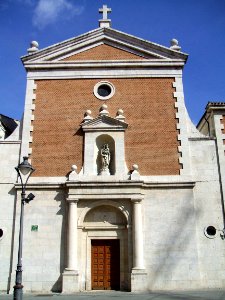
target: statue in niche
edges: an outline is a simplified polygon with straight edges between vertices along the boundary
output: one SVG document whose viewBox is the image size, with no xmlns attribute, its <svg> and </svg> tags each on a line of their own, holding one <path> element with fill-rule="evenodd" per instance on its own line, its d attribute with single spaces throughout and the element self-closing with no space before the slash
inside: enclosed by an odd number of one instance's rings
<svg viewBox="0 0 225 300">
<path fill-rule="evenodd" d="M 109 145 L 108 144 L 104 144 L 101 149 L 101 153 L 100 151 L 101 157 L 101 170 L 100 174 L 105 174 L 110 175 L 109 171 L 110 155 Z"/>
</svg>

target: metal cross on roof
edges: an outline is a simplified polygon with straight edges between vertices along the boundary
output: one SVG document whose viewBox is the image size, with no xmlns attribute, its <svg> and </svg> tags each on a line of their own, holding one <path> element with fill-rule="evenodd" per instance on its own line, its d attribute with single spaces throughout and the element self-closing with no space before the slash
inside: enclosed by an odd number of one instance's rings
<svg viewBox="0 0 225 300">
<path fill-rule="evenodd" d="M 108 8 L 107 5 L 103 5 L 103 6 L 104 7 L 99 9 L 99 13 L 102 13 L 103 15 L 103 20 L 107 20 L 108 18 L 108 13 L 110 13 L 112 11 L 111 8 Z"/>
</svg>

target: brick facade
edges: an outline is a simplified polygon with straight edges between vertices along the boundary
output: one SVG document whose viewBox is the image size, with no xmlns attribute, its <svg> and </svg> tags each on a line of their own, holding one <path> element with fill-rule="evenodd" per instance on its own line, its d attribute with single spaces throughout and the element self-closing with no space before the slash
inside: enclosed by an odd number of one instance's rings
<svg viewBox="0 0 225 300">
<path fill-rule="evenodd" d="M 135 78 L 131 79 L 108 79 L 116 87 L 116 93 L 107 103 L 110 116 L 115 117 L 116 113 L 119 108 L 123 108 L 126 121 L 129 125 L 125 135 L 125 143 L 126 147 L 125 152 L 127 165 L 130 170 L 133 163 L 138 163 L 141 175 L 162 175 L 179 174 L 180 166 L 178 160 L 179 156 L 177 148 L 178 145 L 176 125 L 177 121 L 175 117 L 176 110 L 174 106 L 175 100 L 173 96 L 174 89 L 172 86 L 174 79 L 170 78 Z M 77 164 L 79 171 L 82 167 L 83 155 L 83 133 L 80 128 L 84 113 L 87 109 L 91 109 L 93 117 L 97 117 L 101 106 L 105 102 L 96 98 L 93 93 L 94 85 L 101 79 L 70 79 L 66 80 L 36 80 L 37 85 L 34 116 L 33 127 L 34 125 L 32 148 L 32 163 L 36 169 L 34 176 L 65 176 L 70 170 L 72 164 Z"/>
<path fill-rule="evenodd" d="M 142 59 L 146 59 L 142 57 L 117 48 L 104 44 L 92 48 L 81 52 L 77 54 L 72 55 L 62 60 L 63 61 L 84 60 L 127 60 Z M 149 58 L 155 58 L 153 56 Z"/>
</svg>

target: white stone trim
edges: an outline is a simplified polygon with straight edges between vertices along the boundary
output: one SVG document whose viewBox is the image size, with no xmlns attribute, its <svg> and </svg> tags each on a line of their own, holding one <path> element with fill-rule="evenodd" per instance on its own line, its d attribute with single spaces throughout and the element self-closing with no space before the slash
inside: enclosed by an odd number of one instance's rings
<svg viewBox="0 0 225 300">
<path fill-rule="evenodd" d="M 111 40 L 118 44 L 125 44 L 132 48 L 140 48 L 141 51 L 149 51 L 161 56 L 169 58 L 176 58 L 185 61 L 188 55 L 179 51 L 174 51 L 167 47 L 142 39 L 136 37 L 111 28 L 99 28 L 84 34 L 62 42 L 38 51 L 30 55 L 23 56 L 22 60 L 24 64 L 28 61 L 32 61 L 51 59 L 61 56 L 70 49 L 71 54 L 71 49 L 84 47 L 85 45 L 89 45 L 100 41 Z"/>
<path fill-rule="evenodd" d="M 78 228 L 83 228 L 84 226 L 84 221 L 85 217 L 89 211 L 99 206 L 112 206 L 118 209 L 124 216 L 127 222 L 127 225 L 131 225 L 131 221 L 129 211 L 122 205 L 118 202 L 110 200 L 99 200 L 101 201 L 93 202 L 89 205 L 90 206 L 84 208 L 78 218 Z"/>
<path fill-rule="evenodd" d="M 88 70 L 57 70 L 44 70 L 28 71 L 28 79 L 66 79 L 70 79 L 101 78 L 105 78 L 103 79 L 112 78 L 143 78 L 161 77 L 159 78 L 167 77 L 174 78 L 174 77 L 178 78 L 182 76 L 182 69 L 176 69 L 172 70 L 168 69 L 149 69 L 145 68 L 127 69 L 116 69 L 118 68 L 112 69 L 90 69 Z"/>
<path fill-rule="evenodd" d="M 128 177 L 128 170 L 125 159 L 124 131 L 127 129 L 128 124 L 106 115 L 103 115 L 82 124 L 80 125 L 85 133 L 84 140 L 84 162 L 82 170 L 79 175 L 80 175 L 80 180 L 82 175 L 87 176 L 92 176 L 97 175 L 101 176 L 99 172 L 101 168 L 100 167 L 100 161 L 98 160 L 100 148 L 104 143 L 108 143 L 110 147 L 110 151 L 113 156 L 111 156 L 111 173 L 108 177 L 112 175 L 116 175 L 117 180 L 122 178 L 127 179 Z M 106 177 L 102 175 L 103 179 Z"/>
<path fill-rule="evenodd" d="M 34 186 L 37 188 L 45 188 L 52 187 L 52 185 L 59 186 L 65 185 L 70 186 L 76 185 L 78 183 L 84 185 L 88 185 L 93 184 L 93 187 L 97 183 L 103 183 L 109 185 L 115 184 L 117 187 L 119 183 L 120 184 L 128 184 L 129 187 L 131 182 L 127 175 L 127 180 L 122 181 L 118 181 L 116 176 L 108 176 L 107 179 L 97 175 L 95 176 L 79 176 L 79 182 L 70 181 L 65 177 L 30 177 L 28 184 L 28 186 Z M 137 182 L 132 181 L 132 186 L 137 184 L 141 186 L 146 186 L 162 188 L 181 187 L 193 187 L 196 182 L 192 181 L 190 176 L 176 175 L 165 175 L 161 176 L 140 176 L 140 180 L 136 181 Z M 16 185 L 15 188 L 20 188 L 20 185 Z"/>
<path fill-rule="evenodd" d="M 13 141 L 9 140 L 0 140 L 0 144 L 21 144 L 21 143 L 20 139 L 19 141 L 15 141 L 11 140 Z"/>
<path fill-rule="evenodd" d="M 144 264 L 144 251 L 143 226 L 142 203 L 142 199 L 132 199 L 133 205 L 133 214 L 132 218 L 133 222 L 132 221 L 133 235 L 133 267 L 132 269 L 144 270 L 145 269 Z"/>
<path fill-rule="evenodd" d="M 163 67 L 170 68 L 174 71 L 174 67 L 183 67 L 184 63 L 182 61 L 178 60 L 154 59 L 149 60 L 137 59 L 134 60 L 130 59 L 125 60 L 83 60 L 75 61 L 43 62 L 33 62 L 25 64 L 25 68 L 29 71 L 33 69 L 35 70 L 52 69 L 80 69 L 107 68 L 114 67 L 120 68 L 130 68 L 130 69 L 139 67 L 143 69 L 144 67 L 147 68 L 151 67 L 152 68 Z"/>
<path fill-rule="evenodd" d="M 126 234 L 123 229 L 119 229 L 103 230 L 98 230 L 97 228 L 94 230 L 87 230 L 87 233 L 85 239 L 85 246 L 86 252 L 82 254 L 83 258 L 83 261 L 85 261 L 85 285 L 81 290 L 91 291 L 92 290 L 91 283 L 91 240 L 95 240 L 102 239 L 100 240 L 108 239 L 112 240 L 113 239 L 120 240 L 120 267 L 120 271 L 123 275 L 126 272 L 124 267 L 125 255 L 124 251 L 121 251 L 121 249 L 124 249 L 125 242 L 126 236 L 129 241 L 130 239 L 130 231 L 129 227 Z M 126 254 L 128 261 L 128 265 L 130 265 L 131 254 L 131 250 L 129 249 L 128 248 L 128 253 Z M 82 232 L 81 236 L 83 236 L 85 232 Z M 124 288 L 121 283 L 121 288 L 123 289 Z M 129 284 L 126 286 L 126 290 L 128 288 Z M 122 277 L 121 279 L 120 277 L 120 283 L 121 281 Z"/>
<path fill-rule="evenodd" d="M 84 52 L 99 46 L 104 45 L 104 44 L 115 48 L 119 50 L 125 51 L 129 53 L 140 57 L 140 59 L 142 58 L 149 59 L 149 56 L 155 56 L 156 59 L 169 59 L 166 57 L 158 54 L 138 47 L 135 47 L 126 43 L 119 42 L 114 39 L 110 39 L 108 38 L 103 41 L 102 40 L 96 41 L 94 45 L 92 44 L 85 44 L 85 46 L 81 48 L 81 45 L 72 49 L 70 47 L 70 51 L 68 54 L 68 52 L 64 55 L 60 56 L 59 59 L 56 55 L 56 59 L 53 61 L 60 61 L 70 57 L 71 56 Z"/>
<path fill-rule="evenodd" d="M 94 87 L 93 94 L 94 92 L 95 97 L 99 99 L 104 101 L 110 99 L 115 93 L 115 87 L 111 82 L 107 81 L 101 81 L 97 83 Z M 111 91 L 109 95 L 105 97 L 102 97 L 102 96 L 98 94 L 98 88 L 103 85 L 106 85 L 110 87 Z"/>
<path fill-rule="evenodd" d="M 104 44 L 130 53 L 144 58 L 149 59 L 148 56 L 155 56 L 156 58 L 167 59 L 169 59 L 167 57 L 151 51 L 138 47 L 135 46 L 125 42 L 119 41 L 113 38 L 107 37 L 106 37 L 103 42 L 102 37 L 100 37 L 94 41 L 95 43 L 94 45 L 89 42 L 84 43 L 74 47 L 70 48 L 70 52 L 65 55 L 61 56 L 58 60 L 56 57 L 56 61 L 78 54 Z M 51 56 L 51 60 L 55 58 Z"/>
<path fill-rule="evenodd" d="M 216 238 L 218 235 L 218 229 L 216 228 L 217 227 L 211 224 L 205 227 L 203 233 L 204 231 L 204 234 L 207 238 L 212 239 Z M 216 231 L 215 235 L 211 236 L 213 235 L 208 235 L 207 230 L 207 229 L 209 226 L 213 226 L 216 230 Z"/>
<path fill-rule="evenodd" d="M 21 147 L 21 159 L 23 158 L 22 157 L 31 154 L 32 150 L 29 145 L 30 141 L 30 132 L 33 131 L 33 125 L 31 128 L 31 121 L 35 119 L 33 113 L 35 106 L 33 105 L 33 101 L 36 97 L 35 92 L 37 85 L 35 84 L 33 79 L 27 79 L 27 84 L 25 100 L 25 105 L 23 123 L 22 142 Z"/>
<path fill-rule="evenodd" d="M 78 270 L 77 253 L 78 246 L 77 231 L 77 205 L 78 199 L 70 199 L 69 203 L 68 201 L 69 206 L 68 213 L 68 224 L 67 231 L 68 233 L 67 238 L 67 266 L 66 270 Z"/>
<path fill-rule="evenodd" d="M 100 42 L 96 42 L 93 46 L 93 44 L 89 44 L 81 48 L 80 47 L 73 51 L 72 52 L 70 48 L 70 52 L 65 54 L 65 55 L 60 56 L 60 57 L 55 59 L 54 62 L 60 61 L 59 62 L 65 59 L 70 57 L 71 56 L 82 53 L 83 52 L 93 49 L 96 47 L 97 47 L 104 44 L 101 40 Z"/>
<path fill-rule="evenodd" d="M 179 162 L 182 164 L 182 168 L 180 171 L 180 175 L 191 175 L 190 160 L 189 142 L 188 140 L 187 119 L 187 114 L 184 99 L 183 87 L 182 78 L 180 78 L 176 77 L 173 86 L 176 90 L 174 93 L 174 98 L 175 96 L 176 100 L 175 106 L 177 109 L 176 117 L 178 121 L 177 124 L 177 129 L 179 130 L 178 139 L 179 140 L 181 144 L 178 148 L 178 151 L 180 154 Z"/>
<path fill-rule="evenodd" d="M 2 237 L 0 237 L 0 241 L 5 238 L 7 232 L 7 228 L 3 226 L 0 225 L 0 229 L 2 229 L 3 233 Z"/>
</svg>

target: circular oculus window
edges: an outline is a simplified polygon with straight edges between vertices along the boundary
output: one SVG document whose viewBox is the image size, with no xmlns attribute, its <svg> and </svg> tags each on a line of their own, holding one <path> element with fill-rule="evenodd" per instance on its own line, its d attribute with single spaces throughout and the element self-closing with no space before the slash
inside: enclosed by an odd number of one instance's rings
<svg viewBox="0 0 225 300">
<path fill-rule="evenodd" d="M 3 237 L 3 233 L 4 233 L 2 228 L 0 228 L 0 241 Z"/>
<path fill-rule="evenodd" d="M 204 230 L 204 232 L 205 236 L 211 239 L 215 238 L 217 234 L 217 231 L 215 227 L 211 225 L 209 226 L 207 226 Z"/>
<path fill-rule="evenodd" d="M 103 100 L 107 100 L 111 98 L 115 93 L 115 88 L 113 84 L 109 82 L 105 81 L 102 81 L 98 83 L 94 86 L 94 94 L 98 99 Z"/>
</svg>

